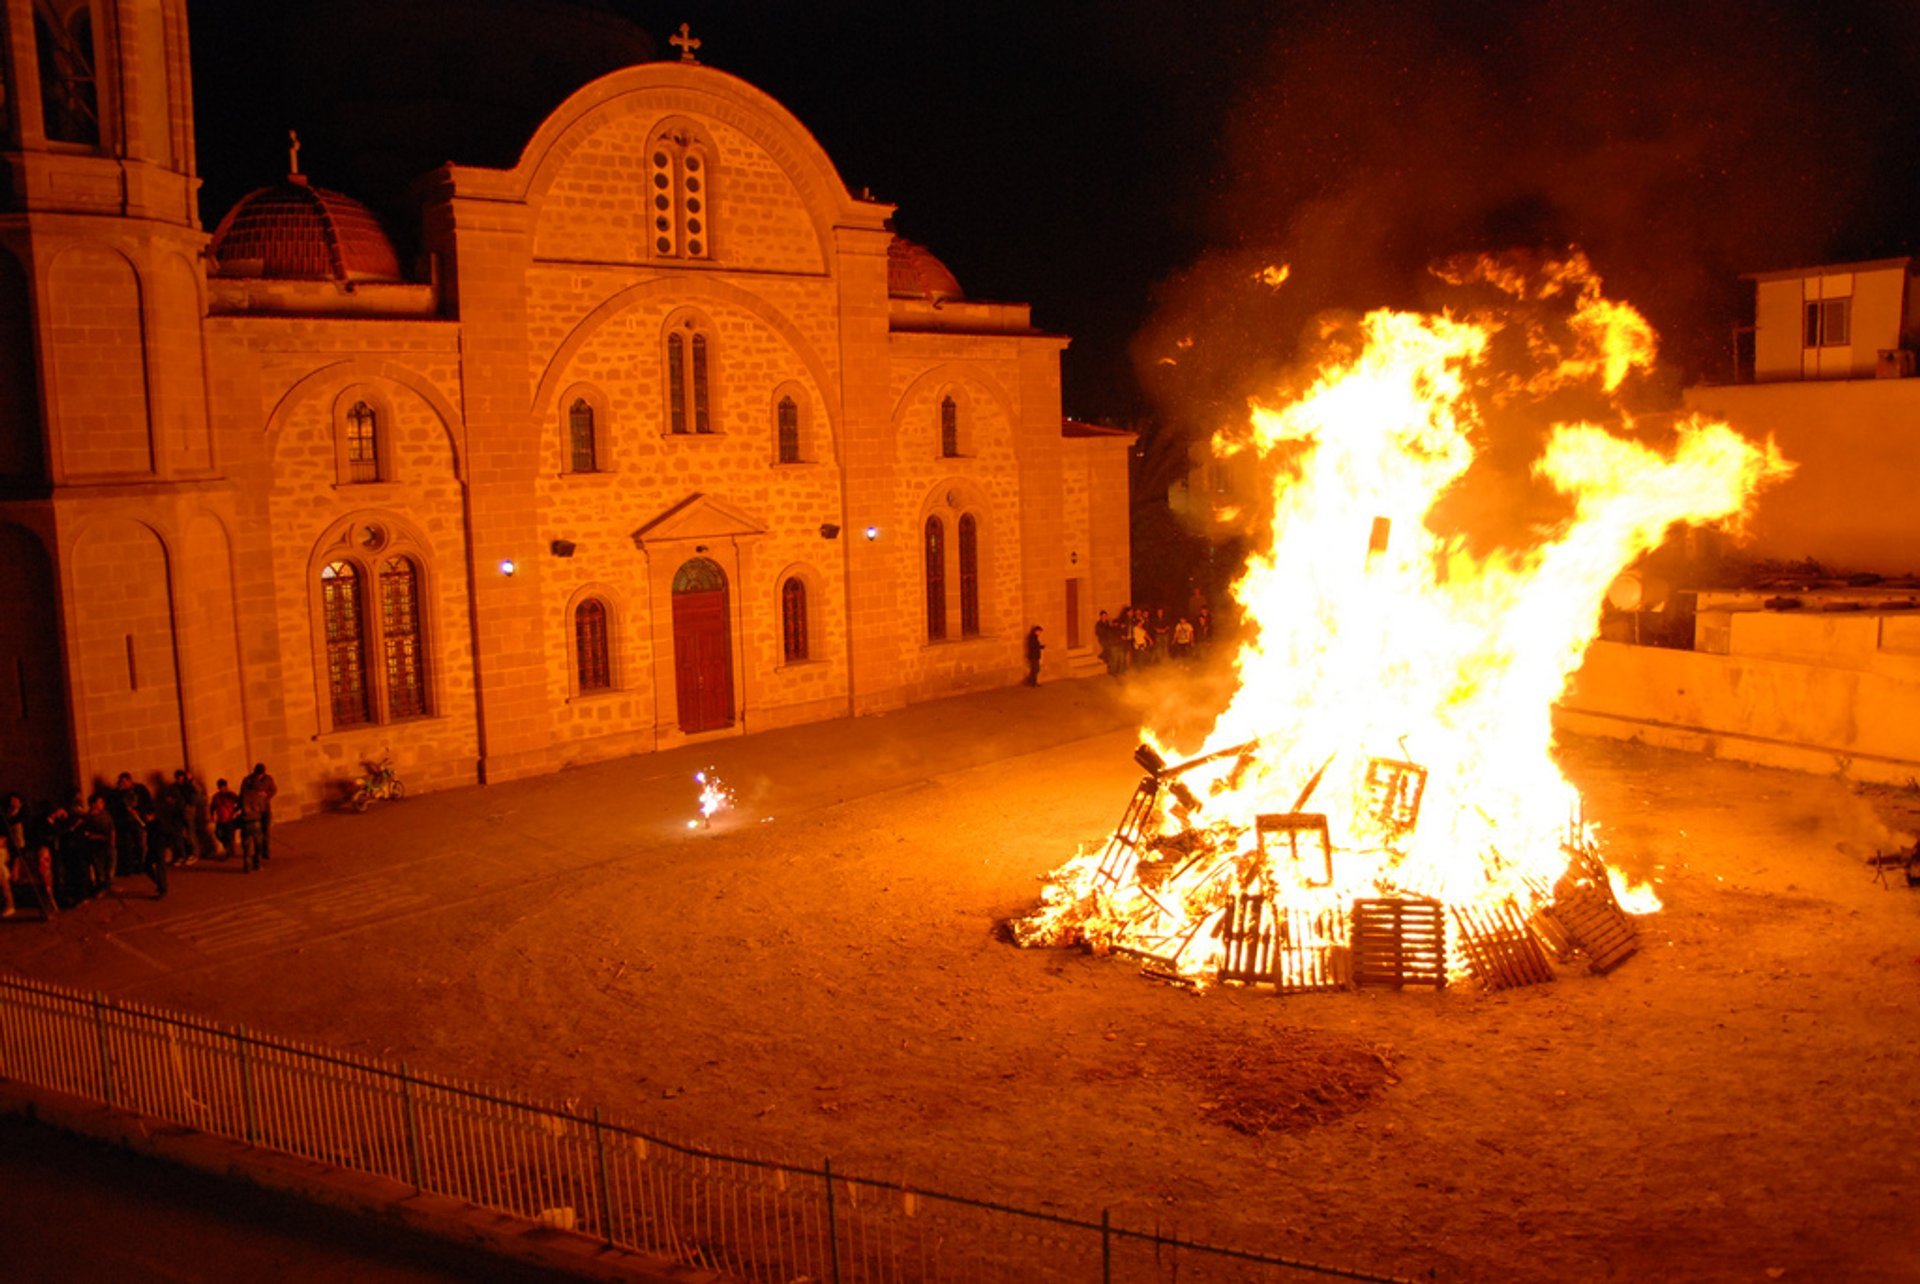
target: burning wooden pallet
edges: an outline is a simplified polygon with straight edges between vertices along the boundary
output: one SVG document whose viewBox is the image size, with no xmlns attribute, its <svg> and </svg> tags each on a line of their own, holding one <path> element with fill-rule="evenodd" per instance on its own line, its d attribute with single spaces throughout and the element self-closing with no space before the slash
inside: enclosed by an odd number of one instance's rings
<svg viewBox="0 0 1920 1284">
<path fill-rule="evenodd" d="M 1353 903 L 1351 929 L 1353 982 L 1356 988 L 1423 986 L 1442 989 L 1446 984 L 1445 911 L 1440 901 L 1427 898 L 1360 898 Z"/>
<path fill-rule="evenodd" d="M 1266 896 L 1240 895 L 1230 903 L 1219 927 L 1224 949 L 1217 977 L 1224 982 L 1273 986 L 1278 995 L 1348 989 L 1351 984 L 1348 916 L 1338 910 L 1280 910 Z"/>
<path fill-rule="evenodd" d="M 1489 906 L 1458 905 L 1451 907 L 1455 938 L 1473 976 L 1488 990 L 1497 990 L 1546 982 L 1555 979 L 1550 962 L 1512 899 Z"/>
<path fill-rule="evenodd" d="M 1618 906 L 1606 868 L 1596 852 L 1576 835 L 1562 846 L 1570 861 L 1566 871 L 1555 885 L 1552 902 L 1541 914 L 1556 925 L 1571 944 L 1587 956 L 1590 969 L 1599 975 L 1610 972 L 1638 951 L 1637 929 L 1632 919 Z"/>
</svg>

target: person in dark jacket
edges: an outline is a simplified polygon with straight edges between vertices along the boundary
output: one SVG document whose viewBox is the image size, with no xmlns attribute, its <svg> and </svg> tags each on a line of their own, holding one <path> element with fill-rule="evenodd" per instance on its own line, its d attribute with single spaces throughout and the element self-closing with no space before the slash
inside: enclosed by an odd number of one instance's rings
<svg viewBox="0 0 1920 1284">
<path fill-rule="evenodd" d="M 1042 627 L 1037 625 L 1032 627 L 1026 637 L 1025 649 L 1028 671 L 1025 684 L 1031 687 L 1037 686 L 1044 644 L 1041 640 Z"/>
</svg>

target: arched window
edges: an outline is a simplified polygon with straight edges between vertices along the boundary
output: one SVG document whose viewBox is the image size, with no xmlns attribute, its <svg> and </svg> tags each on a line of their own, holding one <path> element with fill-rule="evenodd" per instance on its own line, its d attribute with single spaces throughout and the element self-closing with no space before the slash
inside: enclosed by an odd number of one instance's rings
<svg viewBox="0 0 1920 1284">
<path fill-rule="evenodd" d="M 598 470 L 598 456 L 595 432 L 595 408 L 582 396 L 574 401 L 568 411 L 570 472 L 592 472 Z"/>
<path fill-rule="evenodd" d="M 781 610 L 784 660 L 789 663 L 804 661 L 810 658 L 808 630 L 807 595 L 805 582 L 796 575 L 784 580 L 781 592 Z"/>
<path fill-rule="evenodd" d="M 358 570 L 348 562 L 331 562 L 320 573 L 327 667 L 333 726 L 340 727 L 364 723 L 372 720 L 365 675 L 365 627 Z"/>
<path fill-rule="evenodd" d="M 100 143 L 94 53 L 93 23 L 89 6 L 81 5 L 63 25 L 38 12 L 34 18 L 45 134 L 50 141 L 94 145 Z"/>
<path fill-rule="evenodd" d="M 588 598 L 575 607 L 574 619 L 577 686 L 581 693 L 612 689 L 607 608 L 598 598 Z"/>
<path fill-rule="evenodd" d="M 414 562 L 405 556 L 387 559 L 380 571 L 381 614 L 387 689 L 387 712 L 389 720 L 423 716 L 428 710 L 420 617 L 419 576 Z"/>
<path fill-rule="evenodd" d="M 710 405 L 709 337 L 689 318 L 681 323 L 667 336 L 668 419 L 670 431 L 676 434 L 712 432 Z"/>
<path fill-rule="evenodd" d="M 791 396 L 782 396 L 776 407 L 777 461 L 783 464 L 796 463 L 801 461 L 798 406 Z"/>
<path fill-rule="evenodd" d="M 953 458 L 959 455 L 958 409 L 953 396 L 946 396 L 941 401 L 940 410 L 941 453 L 943 457 Z"/>
<path fill-rule="evenodd" d="M 970 513 L 961 515 L 958 525 L 958 550 L 960 597 L 961 635 L 965 637 L 977 637 L 980 633 L 977 524 L 974 516 Z"/>
<path fill-rule="evenodd" d="M 939 517 L 928 517 L 924 532 L 925 553 L 926 611 L 927 635 L 930 640 L 943 640 L 947 637 L 945 590 L 944 529 Z"/>
<path fill-rule="evenodd" d="M 711 150 L 690 123 L 676 121 L 656 133 L 650 152 L 653 246 L 656 256 L 691 259 L 711 258 L 712 180 Z"/>
<path fill-rule="evenodd" d="M 352 483 L 381 481 L 379 427 L 377 413 L 365 400 L 355 402 L 346 414 L 346 449 L 347 479 Z"/>
</svg>

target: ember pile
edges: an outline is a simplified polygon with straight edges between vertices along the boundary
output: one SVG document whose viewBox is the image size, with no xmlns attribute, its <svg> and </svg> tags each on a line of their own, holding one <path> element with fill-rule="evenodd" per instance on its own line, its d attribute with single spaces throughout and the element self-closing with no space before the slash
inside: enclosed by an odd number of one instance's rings
<svg viewBox="0 0 1920 1284">
<path fill-rule="evenodd" d="M 1493 989 L 1552 979 L 1551 959 L 1581 958 L 1603 972 L 1635 952 L 1632 914 L 1658 909 L 1657 897 L 1606 866 L 1599 834 L 1552 758 L 1551 708 L 1597 632 L 1607 585 L 1682 523 L 1734 523 L 1760 486 L 1791 471 L 1772 444 L 1754 445 L 1723 424 L 1691 416 L 1652 436 L 1621 408 L 1623 388 L 1653 364 L 1654 332 L 1632 308 L 1605 299 L 1587 263 L 1578 256 L 1525 271 L 1483 258 L 1442 278 L 1499 296 L 1502 314 L 1372 312 L 1334 342 L 1326 359 L 1291 397 L 1255 406 L 1245 430 L 1215 437 L 1216 453 L 1250 452 L 1272 482 L 1264 511 L 1246 514 L 1248 527 L 1272 532 L 1232 588 L 1246 623 L 1234 696 L 1191 756 L 1177 754 L 1149 728 L 1137 758 L 1147 772 L 1111 838 L 1049 874 L 1040 909 L 1014 927 L 1021 944 L 1083 944 L 1140 958 L 1152 973 L 1185 980 L 1271 984 L 1283 993 L 1370 985 L 1439 986 L 1470 977 Z M 1549 422 L 1530 479 L 1551 492 L 1518 543 L 1477 541 L 1450 523 L 1446 504 L 1502 422 Z M 1548 412 L 1565 404 L 1607 411 L 1613 423 L 1561 422 Z"/>
</svg>

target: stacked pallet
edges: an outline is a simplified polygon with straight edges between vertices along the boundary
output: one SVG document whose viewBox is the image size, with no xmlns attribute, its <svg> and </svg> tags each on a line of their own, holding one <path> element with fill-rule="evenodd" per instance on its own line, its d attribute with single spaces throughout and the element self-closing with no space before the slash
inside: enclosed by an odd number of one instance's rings
<svg viewBox="0 0 1920 1284">
<path fill-rule="evenodd" d="M 1514 902 L 1510 898 L 1490 906 L 1459 905 L 1451 907 L 1456 940 L 1472 974 L 1488 991 L 1549 982 L 1555 978 L 1551 964 Z"/>
</svg>

